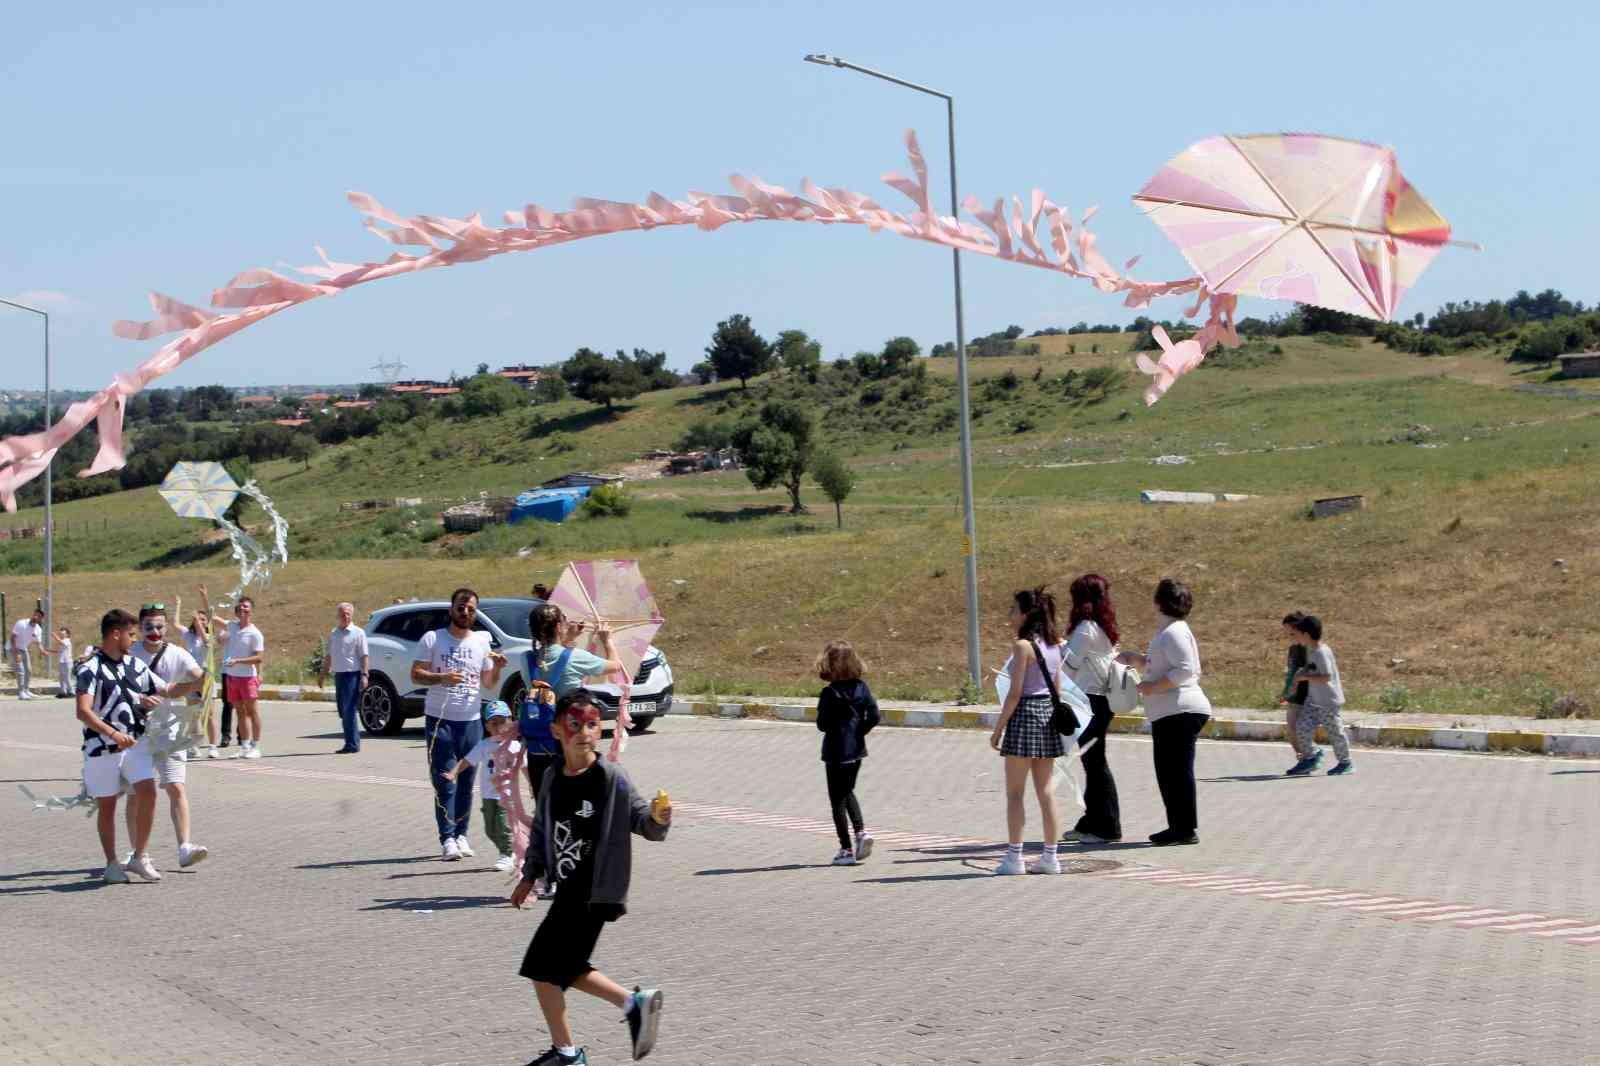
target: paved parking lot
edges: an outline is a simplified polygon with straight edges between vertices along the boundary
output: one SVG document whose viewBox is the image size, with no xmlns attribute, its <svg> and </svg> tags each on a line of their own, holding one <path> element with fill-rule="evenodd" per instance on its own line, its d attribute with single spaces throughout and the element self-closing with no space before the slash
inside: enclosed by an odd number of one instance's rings
<svg viewBox="0 0 1600 1066">
<path fill-rule="evenodd" d="M 667 843 L 636 842 L 631 914 L 604 932 L 595 960 L 610 976 L 666 990 L 658 1063 L 1600 1063 L 1600 846 L 1600 761 L 1360 750 L 1354 778 L 1283 780 L 1288 747 L 1235 742 L 1201 744 L 1201 846 L 1153 851 L 1141 839 L 1162 825 L 1144 740 L 1111 738 L 1130 842 L 1078 855 L 1080 873 L 1056 878 L 989 878 L 1004 825 L 998 760 L 979 731 L 883 730 L 876 734 L 859 793 L 881 846 L 866 866 L 835 869 L 815 731 L 805 725 L 670 718 L 630 743 L 625 762 L 642 789 L 669 788 L 679 811 Z M 67 701 L 0 702 L 0 939 L 0 1061 L 20 1063 L 522 1063 L 549 1044 L 529 988 L 514 972 L 540 913 L 514 911 L 482 845 L 476 862 L 439 863 L 419 732 L 368 741 L 360 757 L 335 757 L 335 717 L 306 705 L 266 704 L 264 760 L 194 765 L 195 838 L 213 850 L 206 864 L 180 872 L 163 806 L 152 841 L 162 883 L 101 887 L 93 824 L 79 812 L 34 812 L 13 785 L 70 795 L 77 788 L 76 730 Z M 594 1063 L 627 1061 L 625 1030 L 612 1008 L 575 996 L 572 1020 Z"/>
</svg>

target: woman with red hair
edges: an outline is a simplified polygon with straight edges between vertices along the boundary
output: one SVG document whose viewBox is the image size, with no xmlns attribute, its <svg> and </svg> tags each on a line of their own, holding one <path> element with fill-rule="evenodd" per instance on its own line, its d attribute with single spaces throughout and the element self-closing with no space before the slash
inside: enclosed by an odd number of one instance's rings
<svg viewBox="0 0 1600 1066">
<path fill-rule="evenodd" d="M 1107 760 L 1106 741 L 1113 714 L 1106 694 L 1110 666 L 1115 656 L 1120 635 L 1108 580 L 1095 572 L 1079 576 L 1069 587 L 1072 603 L 1064 665 L 1088 699 L 1094 715 L 1079 739 L 1085 776 L 1084 815 L 1061 839 L 1066 843 L 1097 844 L 1118 841 L 1122 836 L 1117 788 Z"/>
</svg>

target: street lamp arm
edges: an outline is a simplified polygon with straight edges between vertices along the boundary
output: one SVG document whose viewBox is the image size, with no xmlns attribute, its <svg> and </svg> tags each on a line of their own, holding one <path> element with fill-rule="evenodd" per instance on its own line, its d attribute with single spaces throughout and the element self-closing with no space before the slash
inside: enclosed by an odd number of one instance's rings
<svg viewBox="0 0 1600 1066">
<path fill-rule="evenodd" d="M 831 55 L 813 53 L 805 56 L 804 61 L 821 65 L 832 66 L 855 71 L 949 101 L 953 98 L 948 94 L 926 86 L 908 81 L 874 69 L 861 66 Z"/>
<path fill-rule="evenodd" d="M 44 604 L 47 630 L 54 635 L 53 595 L 53 461 L 45 466 L 45 531 L 44 564 L 46 587 Z M 0 297 L 0 304 L 39 315 L 43 319 L 44 333 L 43 349 L 45 398 L 44 419 L 45 431 L 49 429 L 53 418 L 51 388 L 50 333 L 50 317 L 47 310 Z"/>
</svg>

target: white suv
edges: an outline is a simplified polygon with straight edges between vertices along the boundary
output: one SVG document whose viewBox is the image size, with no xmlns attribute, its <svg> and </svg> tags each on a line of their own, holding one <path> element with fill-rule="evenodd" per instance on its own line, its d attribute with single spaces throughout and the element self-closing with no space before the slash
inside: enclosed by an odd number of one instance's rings
<svg viewBox="0 0 1600 1066">
<path fill-rule="evenodd" d="M 422 716 L 425 690 L 411 681 L 411 670 L 422 635 L 448 625 L 448 601 L 429 601 L 398 604 L 375 611 L 366 623 L 370 663 L 369 685 L 363 692 L 359 714 L 367 733 L 390 735 L 397 733 L 408 719 Z M 483 693 L 485 700 L 503 699 L 518 713 L 527 685 L 522 673 L 523 653 L 532 647 L 529 614 L 543 602 L 529 596 L 480 599 L 475 627 L 490 634 L 492 647 L 509 658 L 497 693 Z M 632 681 L 629 705 L 635 732 L 644 731 L 658 715 L 669 713 L 673 699 L 673 676 L 663 652 L 651 645 Z M 612 684 L 586 686 L 602 704 L 603 717 L 614 720 L 621 689 Z"/>
</svg>

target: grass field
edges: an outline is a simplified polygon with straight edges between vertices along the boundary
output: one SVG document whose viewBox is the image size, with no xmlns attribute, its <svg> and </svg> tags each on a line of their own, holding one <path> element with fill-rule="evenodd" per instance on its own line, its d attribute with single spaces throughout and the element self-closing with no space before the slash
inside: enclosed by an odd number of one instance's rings
<svg viewBox="0 0 1600 1066">
<path fill-rule="evenodd" d="M 1207 689 L 1219 703 L 1266 706 L 1282 673 L 1277 618 L 1294 606 L 1324 615 L 1354 707 L 1527 714 L 1569 692 L 1598 703 L 1600 631 L 1585 594 L 1600 561 L 1600 505 L 1594 492 L 1600 447 L 1600 389 L 1549 383 L 1485 353 L 1421 359 L 1374 346 L 1292 338 L 1250 350 L 1237 368 L 1205 367 L 1184 379 L 1153 409 L 1139 402 L 1140 376 L 1099 403 L 1072 402 L 1059 393 L 1062 374 L 1130 357 L 1084 354 L 1091 335 L 1049 338 L 1041 355 L 974 360 L 975 452 L 985 661 L 999 665 L 1007 591 L 1047 579 L 1062 593 L 1074 574 L 1096 568 L 1113 579 L 1129 644 L 1150 635 L 1149 589 L 1162 574 L 1180 574 L 1194 585 Z M 904 432 L 855 427 L 837 446 L 861 475 L 837 532 L 831 506 L 808 484 L 809 514 L 788 516 L 781 492 L 756 492 L 738 471 L 636 483 L 630 517 L 502 527 L 467 536 L 439 536 L 437 510 L 480 491 L 510 493 L 567 470 L 614 468 L 647 448 L 667 446 L 695 419 L 748 412 L 736 384 L 646 394 L 613 419 L 576 402 L 464 424 L 433 422 L 321 452 L 307 471 L 287 461 L 258 467 L 258 478 L 293 526 L 292 561 L 258 597 L 260 620 L 276 653 L 269 676 L 290 681 L 342 598 L 369 610 L 400 597 L 438 595 L 465 581 L 488 593 L 521 593 L 577 556 L 638 556 L 669 619 L 661 638 L 686 690 L 791 694 L 814 691 L 809 662 L 826 638 L 845 635 L 862 646 L 879 696 L 950 698 L 964 673 L 961 540 L 954 437 L 913 418 Z M 57 609 L 81 635 L 106 605 L 185 593 L 203 576 L 217 593 L 231 585 L 225 549 L 147 489 L 64 504 L 55 513 L 70 529 L 57 545 Z M 38 543 L 0 545 L 0 587 L 14 605 L 40 594 Z M 1151 488 L 1240 492 L 1256 499 L 1206 508 L 1141 506 L 1137 492 Z M 1331 520 L 1307 520 L 1314 497 L 1362 492 L 1367 509 Z M 423 495 L 428 503 L 412 511 L 340 512 L 340 500 Z M 930 411 L 946 401 L 953 360 L 929 360 Z M 987 384 L 1010 370 L 1019 384 L 1008 390 Z"/>
</svg>

